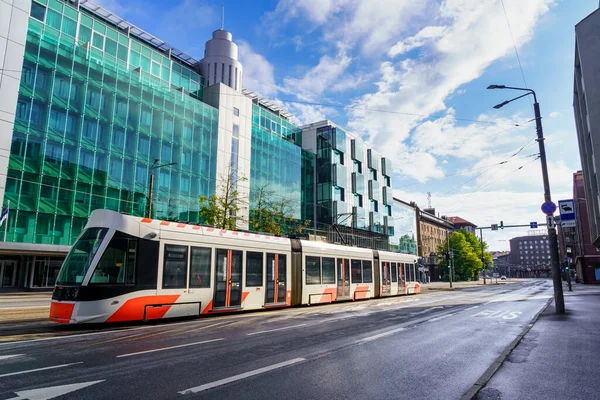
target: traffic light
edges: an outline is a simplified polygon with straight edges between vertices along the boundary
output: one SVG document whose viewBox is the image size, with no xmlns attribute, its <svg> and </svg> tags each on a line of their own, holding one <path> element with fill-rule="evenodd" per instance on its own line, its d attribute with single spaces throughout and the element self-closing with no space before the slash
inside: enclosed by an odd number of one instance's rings
<svg viewBox="0 0 600 400">
<path fill-rule="evenodd" d="M 504 229 L 504 226 L 503 221 L 500 221 L 499 229 L 500 227 L 500 229 Z"/>
<path fill-rule="evenodd" d="M 573 252 L 573 250 L 572 245 L 566 245 L 566 252 L 567 256 L 571 257 Z"/>
</svg>

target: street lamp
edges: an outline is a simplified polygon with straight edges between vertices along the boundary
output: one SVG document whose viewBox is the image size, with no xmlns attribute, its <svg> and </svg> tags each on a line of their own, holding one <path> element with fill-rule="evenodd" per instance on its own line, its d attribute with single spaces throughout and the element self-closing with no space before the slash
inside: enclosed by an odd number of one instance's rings
<svg viewBox="0 0 600 400">
<path fill-rule="evenodd" d="M 506 105 L 515 100 L 531 94 L 534 98 L 534 108 L 537 136 L 537 140 L 539 147 L 539 155 L 541 162 L 545 202 L 551 202 L 551 196 L 548 173 L 545 149 L 540 109 L 534 89 L 511 87 L 503 85 L 491 85 L 486 89 L 504 89 L 524 91 L 528 93 L 498 104 L 493 108 L 498 109 Z M 558 245 L 556 229 L 555 227 L 548 226 L 548 233 L 551 250 L 551 263 L 553 280 L 555 304 L 557 314 L 565 314 L 565 308 L 559 262 Z"/>
<path fill-rule="evenodd" d="M 159 159 L 155 159 L 151 167 L 150 168 L 149 191 L 147 208 L 146 215 L 147 218 L 151 218 L 152 212 L 153 189 L 154 173 L 154 169 L 155 169 L 167 166 L 176 165 L 177 163 L 176 162 L 158 165 L 155 165 L 160 161 Z"/>
</svg>

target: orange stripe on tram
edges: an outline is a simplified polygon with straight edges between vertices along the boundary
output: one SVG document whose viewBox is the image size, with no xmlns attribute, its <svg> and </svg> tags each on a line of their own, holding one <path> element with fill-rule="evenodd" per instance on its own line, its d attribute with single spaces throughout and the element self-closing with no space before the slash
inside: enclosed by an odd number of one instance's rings
<svg viewBox="0 0 600 400">
<path fill-rule="evenodd" d="M 70 323 L 72 314 L 75 304 L 73 303 L 65 303 L 53 301 L 52 300 L 50 308 L 49 319 L 52 321 L 62 323 Z"/>
<path fill-rule="evenodd" d="M 176 302 L 180 295 L 176 294 L 177 295 L 168 295 L 146 296 L 130 299 L 125 302 L 117 311 L 108 318 L 106 322 L 117 322 L 143 320 L 144 316 L 144 309 L 146 309 L 146 319 L 159 319 L 163 317 L 170 308 L 170 305 Z M 145 307 L 152 304 L 166 304 L 165 306 L 159 307 Z"/>
</svg>

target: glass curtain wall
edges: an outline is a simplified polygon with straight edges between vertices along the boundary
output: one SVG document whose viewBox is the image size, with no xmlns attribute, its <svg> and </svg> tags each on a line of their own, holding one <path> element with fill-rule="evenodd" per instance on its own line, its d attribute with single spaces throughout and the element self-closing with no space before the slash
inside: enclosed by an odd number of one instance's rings
<svg viewBox="0 0 600 400">
<path fill-rule="evenodd" d="M 55 0 L 32 3 L 7 179 L 5 199 L 12 203 L 7 241 L 71 245 L 84 226 L 92 210 L 104 208 L 139 216 L 144 216 L 148 195 L 149 169 L 155 159 L 176 165 L 155 170 L 153 209 L 155 218 L 198 221 L 198 195 L 210 195 L 215 189 L 218 110 L 195 99 L 191 92 L 201 93 L 202 79 L 192 71 L 101 20 Z"/>
<path fill-rule="evenodd" d="M 257 105 L 253 105 L 253 117 L 251 147 L 250 205 L 251 227 L 253 218 L 255 218 L 258 198 L 261 193 L 266 201 L 286 201 L 290 219 L 304 221 L 306 216 L 303 207 L 307 182 L 303 177 L 305 173 L 312 173 L 302 149 L 295 141 L 301 131 L 288 122 Z"/>
</svg>

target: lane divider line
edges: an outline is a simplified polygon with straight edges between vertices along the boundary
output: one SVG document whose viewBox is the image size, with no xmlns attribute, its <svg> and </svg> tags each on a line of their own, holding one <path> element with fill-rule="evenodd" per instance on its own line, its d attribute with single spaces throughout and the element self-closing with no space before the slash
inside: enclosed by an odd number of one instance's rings
<svg viewBox="0 0 600 400">
<path fill-rule="evenodd" d="M 298 363 L 306 361 L 306 358 L 296 358 L 287 361 L 254 370 L 205 384 L 180 391 L 177 393 L 184 395 L 196 393 L 210 389 L 230 383 L 241 380 L 273 370 L 289 366 Z"/>
<path fill-rule="evenodd" d="M 400 332 L 407 330 L 407 328 L 403 327 L 399 328 L 397 328 L 392 330 L 381 333 L 368 337 L 359 340 L 354 343 L 357 344 L 364 343 L 376 340 L 380 338 L 384 337 Z"/>
<path fill-rule="evenodd" d="M 435 322 L 452 316 L 456 314 L 452 313 L 444 315 L 428 320 L 428 322 Z"/>
<path fill-rule="evenodd" d="M 220 341 L 224 340 L 224 338 L 220 338 L 216 339 L 208 340 L 198 342 L 190 343 L 179 345 L 162 348 L 143 351 L 125 354 L 120 355 L 116 356 L 116 358 L 120 358 L 150 353 L 156 352 L 173 349 L 186 347 L 203 344 Z"/>
<path fill-rule="evenodd" d="M 24 374 L 41 371 L 66 367 L 79 364 L 83 364 L 83 362 L 77 362 L 73 363 L 65 364 L 53 366 L 34 369 L 9 373 L 4 374 L 0 375 L 0 378 L 5 377 L 19 375 Z"/>
<path fill-rule="evenodd" d="M 0 361 L 16 357 L 24 356 L 24 354 L 14 354 L 12 355 L 4 355 L 0 356 Z"/>
<path fill-rule="evenodd" d="M 263 331 L 261 331 L 249 333 L 246 335 L 249 336 L 267 333 L 295 328 L 304 326 L 308 325 L 305 323 L 303 324 L 295 325 L 291 326 L 274 329 Z"/>
</svg>

